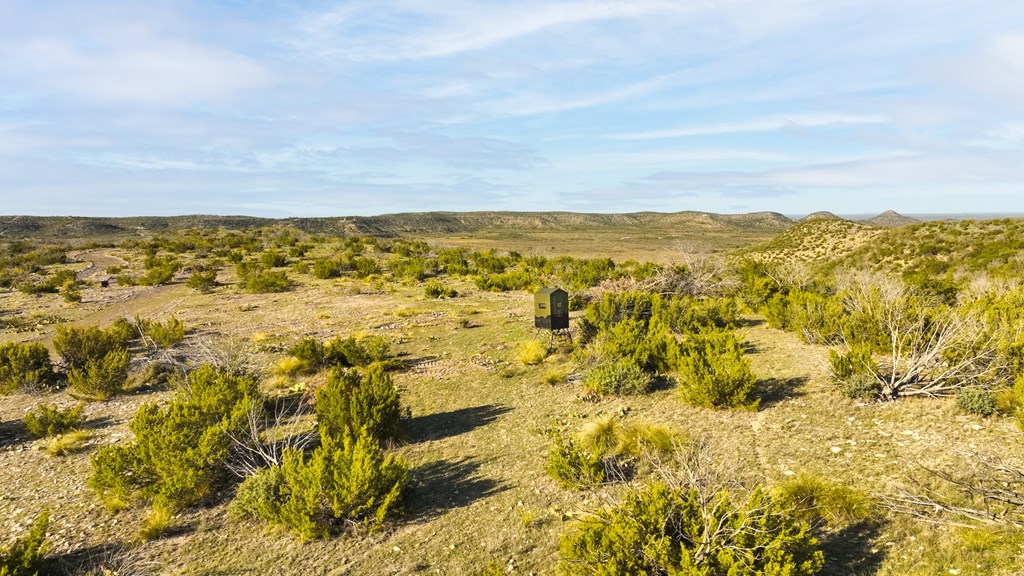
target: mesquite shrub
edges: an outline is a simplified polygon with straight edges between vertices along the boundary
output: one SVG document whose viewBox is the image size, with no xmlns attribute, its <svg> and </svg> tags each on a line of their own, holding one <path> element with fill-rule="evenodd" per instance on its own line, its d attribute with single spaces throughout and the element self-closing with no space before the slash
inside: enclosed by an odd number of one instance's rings
<svg viewBox="0 0 1024 576">
<path fill-rule="evenodd" d="M 627 493 L 620 505 L 599 512 L 562 537 L 560 573 L 567 576 L 598 576 L 654 574 L 701 575 L 807 576 L 817 573 L 823 565 L 823 556 L 806 524 L 798 522 L 791 512 L 758 488 L 745 501 L 735 502 L 732 495 L 724 490 L 706 494 L 698 489 L 672 486 L 657 482 Z"/>
<path fill-rule="evenodd" d="M 163 408 L 153 403 L 144 403 L 128 426 L 136 438 L 132 443 L 101 448 L 92 458 L 93 473 L 88 483 L 110 507 L 119 507 L 135 496 L 174 509 L 186 507 L 204 498 L 226 478 L 226 462 L 233 434 L 239 434 L 245 425 L 248 413 L 259 400 L 255 379 L 205 365 L 190 374 L 175 398 Z"/>
<path fill-rule="evenodd" d="M 54 374 L 48 351 L 45 346 L 39 343 L 2 343 L 0 347 L 0 394 L 8 394 L 20 389 L 32 390 L 45 386 L 52 382 Z"/>
</svg>

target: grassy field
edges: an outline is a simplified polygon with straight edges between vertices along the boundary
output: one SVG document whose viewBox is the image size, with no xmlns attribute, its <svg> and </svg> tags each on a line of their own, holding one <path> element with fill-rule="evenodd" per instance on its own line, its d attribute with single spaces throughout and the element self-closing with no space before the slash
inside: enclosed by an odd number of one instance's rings
<svg viewBox="0 0 1024 576">
<path fill-rule="evenodd" d="M 45 440 L 32 440 L 19 422 L 40 400 L 65 405 L 75 402 L 66 391 L 42 395 L 18 393 L 0 399 L 0 545 L 20 535 L 43 508 L 51 510 L 50 547 L 51 567 L 72 572 L 128 549 L 150 573 L 192 575 L 265 574 L 475 574 L 491 561 L 514 574 L 554 574 L 559 537 L 582 516 L 615 500 L 624 487 L 613 484 L 582 492 L 563 490 L 545 472 L 549 428 L 574 430 L 595 417 L 615 414 L 627 421 L 659 423 L 691 437 L 708 439 L 721 466 L 751 483 L 779 483 L 798 473 L 812 473 L 882 496 L 922 468 L 960 467 L 960 448 L 1012 458 L 1024 453 L 1024 438 L 1008 418 L 982 418 L 958 412 L 952 399 L 911 399 L 893 403 L 858 402 L 845 398 L 828 380 L 826 347 L 804 344 L 794 335 L 769 328 L 758 316 L 747 314 L 739 331 L 758 379 L 758 411 L 713 410 L 685 405 L 672 385 L 642 396 L 593 399 L 572 379 L 547 378 L 552 373 L 572 374 L 574 363 L 567 353 L 554 353 L 537 365 L 523 365 L 515 350 L 520 343 L 549 336 L 533 328 L 532 297 L 528 292 L 482 292 L 466 280 L 449 282 L 461 295 L 449 300 L 427 299 L 420 283 L 326 279 L 296 273 L 291 291 L 254 295 L 238 290 L 233 271 L 223 271 L 220 287 L 205 295 L 176 282 L 163 287 L 84 287 L 80 304 L 67 304 L 57 294 L 28 295 L 12 290 L 0 292 L 2 342 L 51 341 L 56 321 L 104 327 L 120 317 L 168 318 L 173 313 L 189 330 L 175 354 L 192 363 L 214 360 L 245 364 L 264 376 L 268 394 L 283 393 L 268 375 L 290 345 L 307 335 L 321 340 L 351 334 L 383 335 L 394 345 L 404 366 L 394 377 L 409 413 L 397 451 L 414 467 L 403 517 L 379 532 L 303 542 L 286 531 L 227 514 L 230 488 L 204 506 L 182 512 L 162 538 L 131 548 L 147 510 L 141 506 L 110 513 L 85 486 L 94 448 L 130 440 L 127 423 L 143 401 L 165 402 L 172 392 L 144 387 L 132 394 L 86 405 L 89 442 L 80 451 L 58 458 L 44 453 Z M 1024 572 L 1024 541 L 1019 534 L 925 523 L 879 511 L 876 519 L 824 535 L 825 575 L 1018 574 Z M 520 250 L 525 253 L 599 256 L 670 261 L 674 239 L 566 233 L 548 235 L 536 232 L 509 238 L 486 234 L 427 237 L 434 243 Z M 138 262 L 140 256 L 120 249 L 96 249 L 80 257 L 108 265 L 118 259 Z M 714 249 L 734 248 L 764 237 L 762 231 L 743 237 L 725 234 L 714 238 Z M 286 383 L 294 387 L 325 379 L 322 374 Z M 76 266 L 88 275 L 87 262 Z"/>
</svg>

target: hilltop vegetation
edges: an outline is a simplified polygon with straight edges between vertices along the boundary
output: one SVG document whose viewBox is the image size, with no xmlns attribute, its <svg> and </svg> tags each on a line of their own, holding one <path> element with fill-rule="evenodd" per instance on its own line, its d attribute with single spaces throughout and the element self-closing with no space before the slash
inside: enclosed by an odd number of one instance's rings
<svg viewBox="0 0 1024 576">
<path fill-rule="evenodd" d="M 10 519 L 0 549 L 0 569 L 47 573 L 295 573 L 597 574 L 657 572 L 763 574 L 1016 574 L 1024 569 L 1020 473 L 1024 406 L 1024 341 L 1019 331 L 1024 290 L 1014 280 L 1022 249 L 1020 221 L 926 223 L 888 230 L 824 216 L 793 225 L 768 214 L 729 219 L 687 212 L 679 215 L 626 215 L 636 228 L 691 226 L 717 243 L 675 247 L 658 261 L 625 257 L 641 239 L 618 240 L 615 255 L 550 253 L 588 235 L 608 239 L 626 217 L 563 214 L 405 215 L 375 220 L 378 235 L 297 228 L 279 221 L 252 228 L 196 224 L 75 247 L 49 241 L 5 241 L 5 281 L 0 287 L 0 461 L 0 481 L 13 496 L 0 499 L 0 516 Z M 570 292 L 572 341 L 533 329 L 532 291 L 557 284 Z M 516 229 L 523 250 L 480 246 L 488 219 Z M 443 241 L 426 241 L 432 221 L 450 227 Z M 562 238 L 548 228 L 572 225 Z M 455 246 L 459 234 L 478 238 Z"/>
<path fill-rule="evenodd" d="M 800 262 L 823 263 L 840 259 L 877 238 L 884 231 L 871 226 L 835 217 L 820 216 L 814 218 L 810 217 L 781 233 L 765 243 L 740 253 L 760 261 L 778 264 L 790 264 Z"/>
</svg>

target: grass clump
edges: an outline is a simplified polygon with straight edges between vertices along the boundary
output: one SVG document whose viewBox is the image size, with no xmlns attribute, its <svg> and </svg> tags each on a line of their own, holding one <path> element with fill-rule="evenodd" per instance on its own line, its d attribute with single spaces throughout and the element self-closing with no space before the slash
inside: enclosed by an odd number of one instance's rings
<svg viewBox="0 0 1024 576">
<path fill-rule="evenodd" d="M 0 394 L 9 394 L 19 390 L 35 390 L 51 383 L 54 376 L 53 368 L 48 351 L 45 346 L 39 343 L 2 343 L 0 347 Z"/>
<path fill-rule="evenodd" d="M 544 376 L 544 382 L 553 386 L 563 384 L 567 381 L 568 373 L 563 369 L 554 368 L 548 371 Z"/>
<path fill-rule="evenodd" d="M 23 420 L 29 433 L 36 438 L 50 437 L 60 435 L 79 428 L 84 422 L 83 408 L 84 404 L 80 404 L 62 409 L 54 405 L 42 403 L 27 413 Z"/>
<path fill-rule="evenodd" d="M 873 505 L 869 496 L 863 492 L 852 487 L 816 475 L 801 473 L 776 485 L 774 493 L 777 499 L 791 507 L 798 518 L 814 527 L 842 528 L 871 517 Z"/>
<path fill-rule="evenodd" d="M 80 451 L 86 444 L 92 435 L 88 430 L 73 430 L 66 433 L 50 437 L 43 449 L 50 455 L 56 457 L 63 456 Z"/>
<path fill-rule="evenodd" d="M 547 356 L 549 351 L 547 346 L 539 340 L 528 340 L 518 344 L 516 348 L 516 357 L 523 365 L 533 365 L 540 364 Z"/>
<path fill-rule="evenodd" d="M 552 431 L 546 470 L 563 488 L 581 490 L 601 484 L 609 480 L 626 479 L 654 459 L 671 454 L 675 449 L 679 438 L 665 427 L 646 423 L 623 423 L 613 416 L 605 416 L 586 422 L 575 436 Z"/>
<path fill-rule="evenodd" d="M 49 513 L 45 510 L 37 518 L 26 535 L 17 539 L 8 546 L 0 550 L 0 576 L 36 576 L 40 573 L 46 550 L 46 533 L 49 521 Z"/>
<path fill-rule="evenodd" d="M 171 507 L 163 504 L 154 504 L 146 518 L 136 537 L 139 542 L 147 542 L 157 539 L 173 527 L 174 523 L 175 510 Z"/>
</svg>

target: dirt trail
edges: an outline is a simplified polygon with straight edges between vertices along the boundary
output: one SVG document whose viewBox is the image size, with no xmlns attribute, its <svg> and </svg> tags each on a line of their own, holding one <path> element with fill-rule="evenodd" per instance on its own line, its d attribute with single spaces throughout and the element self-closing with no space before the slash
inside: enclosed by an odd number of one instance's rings
<svg viewBox="0 0 1024 576">
<path fill-rule="evenodd" d="M 85 281 L 92 280 L 96 281 L 107 277 L 107 268 L 114 266 L 127 266 L 128 263 L 122 259 L 109 253 L 109 249 L 94 249 L 71 255 L 71 258 L 76 261 L 89 263 L 87 267 L 78 273 L 78 279 Z"/>
<path fill-rule="evenodd" d="M 122 317 L 162 317 L 180 307 L 194 292 L 182 284 L 148 287 L 139 286 L 131 287 L 87 288 L 87 303 L 98 304 L 100 308 L 89 313 L 71 323 L 78 326 L 96 325 L 105 327 Z M 109 249 L 94 249 L 70 255 L 73 260 L 88 263 L 87 267 L 78 273 L 79 280 L 97 281 L 107 277 L 106 269 L 111 266 L 124 266 L 128 263 L 120 258 L 109 253 Z M 52 348 L 53 333 L 48 333 L 35 340 Z"/>
</svg>

